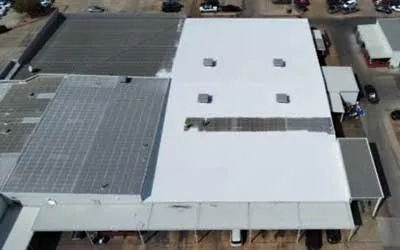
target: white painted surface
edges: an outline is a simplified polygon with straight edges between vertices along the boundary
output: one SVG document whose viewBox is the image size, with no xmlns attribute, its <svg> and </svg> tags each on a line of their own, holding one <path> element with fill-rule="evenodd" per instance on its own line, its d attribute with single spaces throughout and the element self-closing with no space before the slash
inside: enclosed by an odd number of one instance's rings
<svg viewBox="0 0 400 250">
<path fill-rule="evenodd" d="M 345 112 L 341 95 L 339 93 L 335 92 L 329 92 L 329 97 L 331 105 L 331 108 L 332 112 L 337 113 L 343 113 Z"/>
<path fill-rule="evenodd" d="M 13 250 L 26 249 L 32 237 L 34 232 L 32 228 L 36 217 L 40 209 L 35 207 L 24 207 L 21 211 L 2 249 L 5 250 Z"/>
<path fill-rule="evenodd" d="M 307 19 L 186 19 L 172 72 L 172 80 L 152 193 L 149 202 L 247 202 L 258 201 L 262 202 L 293 201 L 349 201 L 350 197 L 342 159 L 335 136 L 324 133 L 312 133 L 303 131 L 287 132 L 200 132 L 196 130 L 185 132 L 183 128 L 186 117 L 330 117 L 330 110 L 324 82 L 317 58 L 309 25 Z M 197 104 L 197 93 L 210 93 L 214 101 L 210 104 Z M 292 102 L 288 104 L 279 104 L 275 102 L 275 93 L 288 93 Z M 202 62 L 205 57 L 217 59 L 217 65 L 213 68 L 203 67 Z M 278 68 L 272 66 L 273 58 L 284 58 L 288 67 Z"/>
<path fill-rule="evenodd" d="M 322 69 L 328 92 L 357 92 L 358 94 L 359 89 L 352 67 L 342 66 L 323 66 Z"/>
<path fill-rule="evenodd" d="M 392 58 L 390 60 L 390 66 L 394 68 L 399 68 L 400 66 L 400 51 L 394 51 L 393 54 Z"/>
<path fill-rule="evenodd" d="M 371 59 L 376 59 L 391 58 L 393 53 L 392 49 L 386 37 L 381 28 L 379 24 L 366 24 L 364 25 L 358 25 L 357 30 L 359 34 L 361 39 L 364 43 L 369 55 Z"/>
<path fill-rule="evenodd" d="M 169 230 L 229 230 L 233 228 L 242 229 L 318 229 L 335 228 L 350 229 L 354 227 L 350 208 L 348 203 L 339 202 L 333 203 L 291 203 L 287 202 L 279 203 L 246 203 L 242 202 L 236 203 L 218 203 L 160 203 L 154 204 L 144 203 L 132 205 L 78 205 L 47 207 L 42 207 L 34 223 L 33 229 L 40 231 L 108 231 L 113 230 L 130 231 L 141 230 L 146 231 Z"/>
</svg>

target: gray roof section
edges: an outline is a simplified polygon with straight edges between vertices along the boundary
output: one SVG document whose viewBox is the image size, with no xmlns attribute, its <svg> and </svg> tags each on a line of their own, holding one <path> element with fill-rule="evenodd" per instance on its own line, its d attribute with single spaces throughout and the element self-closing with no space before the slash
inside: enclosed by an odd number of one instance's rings
<svg viewBox="0 0 400 250">
<path fill-rule="evenodd" d="M 30 64 L 44 73 L 64 73 L 106 75 L 120 75 L 151 76 L 160 75 L 171 70 L 184 19 L 176 15 L 135 15 L 111 14 L 98 15 L 86 14 L 64 14 L 66 19 L 32 60 Z M 23 79 L 31 75 L 25 66 L 17 74 L 15 78 Z"/>
<path fill-rule="evenodd" d="M 400 23 L 400 19 L 398 18 L 392 19 L 388 19 L 384 18 L 386 19 L 379 19 L 378 21 L 393 51 L 399 51 L 400 49 L 400 35 L 399 31 Z"/>
<path fill-rule="evenodd" d="M 368 142 L 367 138 L 339 138 L 338 140 L 340 145 L 350 188 L 352 199 L 371 199 L 383 197 L 383 193 L 374 162 Z"/>
<path fill-rule="evenodd" d="M 45 109 L 50 101 L 50 99 L 38 99 L 37 96 L 41 93 L 54 93 L 62 79 L 62 76 L 39 76 L 27 81 L 17 82 L 10 82 L 10 86 L 0 101 L 0 142 L 0 153 L 17 153 L 22 151 L 22 149 L 36 125 L 36 123 L 31 123 L 27 122 L 28 118 L 40 118 Z"/>
<path fill-rule="evenodd" d="M 60 85 L 53 100 L 46 110 L 41 122 L 29 141 L 3 191 L 8 192 L 76 193 L 125 194 L 141 194 L 146 174 L 149 170 L 149 162 L 155 166 L 155 161 L 150 158 L 157 149 L 156 135 L 162 118 L 170 79 L 134 78 L 128 83 L 119 83 L 119 77 L 83 76 L 66 76 Z"/>
<path fill-rule="evenodd" d="M 331 118 L 278 118 L 280 117 L 272 118 L 231 117 L 219 118 L 208 118 L 190 117 L 185 120 L 184 129 L 187 131 L 192 128 L 196 128 L 201 131 L 212 132 L 241 131 L 299 131 L 303 130 L 311 132 L 324 132 L 330 134 L 334 134 L 334 129 Z"/>
</svg>

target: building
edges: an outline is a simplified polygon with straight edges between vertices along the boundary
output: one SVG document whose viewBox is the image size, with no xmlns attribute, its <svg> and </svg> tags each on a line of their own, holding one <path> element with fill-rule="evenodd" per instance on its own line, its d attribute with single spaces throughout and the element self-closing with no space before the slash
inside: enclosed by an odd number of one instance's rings
<svg viewBox="0 0 400 250">
<path fill-rule="evenodd" d="M 153 75 L 157 70 L 146 76 L 112 76 L 64 74 L 41 74 L 22 80 L 8 80 L 2 82 L 4 89 L 0 103 L 3 131 L 0 135 L 6 141 L 0 158 L 6 178 L 2 179 L 1 192 L 11 202 L 21 205 L 21 211 L 2 249 L 18 249 L 27 244 L 33 231 L 95 231 L 228 230 L 239 229 L 252 231 L 261 230 L 356 229 L 359 225 L 354 219 L 350 204 L 356 200 L 371 200 L 376 203 L 375 214 L 383 195 L 367 139 L 336 139 L 324 78 L 318 61 L 308 20 L 304 19 L 186 19 L 182 27 L 174 23 L 179 39 L 171 70 L 161 75 Z M 53 39 L 50 44 L 58 43 Z"/>
<path fill-rule="evenodd" d="M 400 19 L 384 19 L 377 19 L 376 23 L 370 24 L 358 25 L 356 31 L 356 37 L 358 42 L 363 49 L 367 62 L 371 66 L 388 66 L 392 68 L 400 68 L 400 37 L 397 31 L 397 29 L 400 23 Z"/>
<path fill-rule="evenodd" d="M 345 107 L 348 106 L 352 106 L 356 104 L 359 96 L 359 89 L 356 77 L 351 67 L 327 66 L 322 66 L 322 70 L 325 81 L 332 112 L 341 116 L 340 120 L 342 120 L 346 112 Z"/>
</svg>

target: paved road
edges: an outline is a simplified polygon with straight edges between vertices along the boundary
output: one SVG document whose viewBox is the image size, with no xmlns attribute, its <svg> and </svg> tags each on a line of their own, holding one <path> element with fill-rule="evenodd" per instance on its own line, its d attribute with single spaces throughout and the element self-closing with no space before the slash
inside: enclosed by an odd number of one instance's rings
<svg viewBox="0 0 400 250">
<path fill-rule="evenodd" d="M 315 19 L 311 21 L 312 25 L 322 26 L 327 30 L 339 56 L 340 64 L 351 66 L 357 75 L 361 85 L 372 84 L 376 87 L 382 101 L 377 105 L 370 104 L 366 101 L 362 101 L 366 108 L 367 114 L 363 121 L 364 128 L 370 142 L 376 143 L 384 172 L 390 189 L 391 195 L 385 203 L 380 212 L 380 216 L 385 217 L 378 220 L 385 245 L 400 247 L 400 242 L 397 235 L 388 235 L 388 232 L 400 232 L 400 224 L 398 221 L 400 217 L 400 148 L 388 115 L 393 108 L 400 107 L 400 91 L 399 87 L 400 77 L 395 74 L 379 73 L 367 69 L 354 38 L 353 31 L 357 24 L 375 23 L 375 18 L 355 18 L 344 20 Z"/>
</svg>

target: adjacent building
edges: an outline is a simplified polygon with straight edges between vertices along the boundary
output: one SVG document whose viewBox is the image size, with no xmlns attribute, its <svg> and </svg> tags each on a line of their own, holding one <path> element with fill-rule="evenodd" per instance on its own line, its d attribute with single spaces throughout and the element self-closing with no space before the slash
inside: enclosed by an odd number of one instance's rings
<svg viewBox="0 0 400 250">
<path fill-rule="evenodd" d="M 357 41 L 363 49 L 367 62 L 371 66 L 387 66 L 396 69 L 400 67 L 400 37 L 398 33 L 398 27 L 400 24 L 400 19 L 397 18 L 393 19 L 377 19 L 376 23 L 370 24 L 358 25 L 356 29 L 356 35 Z"/>
<path fill-rule="evenodd" d="M 183 23 L 173 22 L 166 28 L 176 31 L 177 42 L 171 70 L 165 69 L 161 76 L 162 64 L 147 75 L 130 75 L 118 76 L 75 74 L 40 74 L 24 80 L 3 81 L 4 90 L 0 100 L 2 127 L 1 137 L 7 147 L 3 148 L 0 157 L 7 178 L 2 179 L 1 192 L 11 204 L 20 204 L 20 214 L 6 242 L 4 249 L 18 249 L 16 244 L 25 245 L 34 231 L 107 231 L 208 230 L 263 230 L 354 229 L 359 225 L 354 219 L 351 203 L 356 200 L 372 200 L 376 205 L 375 214 L 383 195 L 367 140 L 363 138 L 349 139 L 336 137 L 330 104 L 323 74 L 318 61 L 308 20 L 304 19 L 186 19 Z M 161 54 L 157 38 L 137 45 L 153 47 Z M 46 58 L 46 48 L 38 54 Z M 57 45 L 56 37 L 50 44 Z"/>
</svg>

